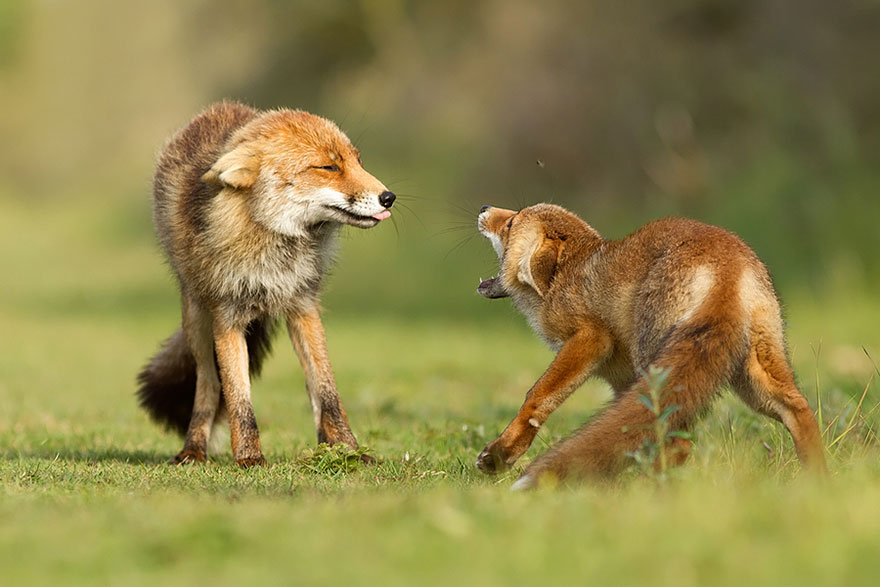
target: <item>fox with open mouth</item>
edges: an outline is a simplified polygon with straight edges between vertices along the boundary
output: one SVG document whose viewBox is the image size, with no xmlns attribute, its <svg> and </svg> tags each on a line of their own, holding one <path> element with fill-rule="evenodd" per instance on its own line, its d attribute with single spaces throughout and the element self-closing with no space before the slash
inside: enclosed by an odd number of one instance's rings
<svg viewBox="0 0 880 587">
<path fill-rule="evenodd" d="M 139 375 L 139 400 L 153 418 L 186 436 L 184 446 L 172 462 L 181 463 L 204 461 L 214 424 L 228 418 L 234 460 L 242 468 L 265 463 L 251 399 L 250 375 L 257 374 L 269 347 L 273 324 L 280 317 L 284 319 L 293 345 L 303 367 L 319 442 L 357 444 L 338 395 L 328 356 L 318 303 L 322 280 L 331 263 L 337 234 L 342 224 L 368 229 L 388 218 L 396 196 L 363 168 L 359 151 L 333 122 L 300 110 L 258 111 L 237 103 L 221 103 L 208 108 L 170 139 L 159 157 L 153 188 L 154 219 L 159 239 L 179 283 L 182 301 L 182 324 Z"/>
<path fill-rule="evenodd" d="M 668 419 L 671 430 L 688 431 L 726 382 L 754 410 L 782 422 L 791 434 L 800 461 L 817 472 L 826 470 L 818 424 L 805 397 L 798 391 L 786 351 L 779 304 L 766 267 L 743 241 L 724 229 L 685 219 L 669 218 L 652 222 L 619 241 L 607 241 L 575 214 L 555 205 L 539 204 L 517 211 L 484 206 L 478 217 L 478 228 L 496 250 L 501 265 L 499 276 L 481 282 L 477 291 L 486 298 L 510 297 L 537 333 L 557 354 L 551 364 L 527 394 L 521 409 L 500 436 L 486 447 L 477 459 L 477 468 L 491 474 L 509 467 L 528 449 L 544 422 L 590 375 L 604 378 L 614 390 L 613 402 L 576 433 L 534 461 L 514 485 L 516 489 L 532 488 L 546 478 L 565 479 L 614 476 L 626 465 L 626 455 L 638 449 L 649 436 L 655 415 L 640 400 L 647 391 L 646 372 L 651 365 L 668 371 L 663 406 L 677 406 Z M 691 441 L 674 435 L 663 448 L 673 464 L 680 464 L 688 455 Z"/>
</svg>

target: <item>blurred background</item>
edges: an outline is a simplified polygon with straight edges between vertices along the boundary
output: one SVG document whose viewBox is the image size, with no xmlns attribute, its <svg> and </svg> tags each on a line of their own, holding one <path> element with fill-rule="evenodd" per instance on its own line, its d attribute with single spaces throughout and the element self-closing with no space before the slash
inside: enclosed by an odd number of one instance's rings
<svg viewBox="0 0 880 587">
<path fill-rule="evenodd" d="M 0 567 L 9 585 L 74 581 L 92 576 L 166 585 L 271 576 L 364 578 L 411 573 L 422 584 L 456 579 L 491 585 L 493 576 L 563 583 L 554 576 L 638 577 L 653 584 L 764 583 L 870 584 L 877 576 L 877 431 L 880 427 L 880 303 L 880 0 L 248 0 L 0 0 L 0 520 Z M 522 502 L 470 466 L 478 453 L 506 424 L 552 356 L 506 300 L 488 301 L 475 294 L 478 281 L 498 272 L 494 251 L 475 231 L 476 214 L 484 203 L 515 208 L 541 201 L 568 206 L 608 238 L 622 237 L 652 218 L 681 214 L 724 226 L 742 236 L 769 265 L 784 304 L 790 352 L 802 389 L 817 412 L 835 477 L 827 489 L 785 482 L 798 470 L 786 432 L 728 396 L 700 428 L 692 463 L 672 492 L 634 483 L 635 490 L 536 495 L 537 515 L 522 517 Z M 135 403 L 135 374 L 181 322 L 178 293 L 151 226 L 151 182 L 155 158 L 167 137 L 211 102 L 234 99 L 260 108 L 299 107 L 335 120 L 361 149 L 365 166 L 400 196 L 390 220 L 368 231 L 344 228 L 339 257 L 322 299 L 330 355 L 339 389 L 359 441 L 384 462 L 375 471 L 329 477 L 303 458 L 316 442 L 300 367 L 282 336 L 253 394 L 265 455 L 279 466 L 239 476 L 225 450 L 217 467 L 173 470 L 157 465 L 180 450 L 180 440 L 152 424 Z M 611 395 L 602 383 L 590 382 L 545 424 L 527 459 L 576 428 Z M 597 545 L 592 554 L 570 558 L 570 545 Z M 399 499 L 427 488 L 424 499 Z"/>
<path fill-rule="evenodd" d="M 211 101 L 227 98 L 259 107 L 300 107 L 336 120 L 363 151 L 365 166 L 402 197 L 394 221 L 369 231 L 347 230 L 338 265 L 324 301 L 329 313 L 457 318 L 511 317 L 506 303 L 491 304 L 473 294 L 478 278 L 495 272 L 494 253 L 474 232 L 475 215 L 482 204 L 516 207 L 549 200 L 571 208 L 607 237 L 621 237 L 651 218 L 682 214 L 725 226 L 741 235 L 767 261 L 785 301 L 806 304 L 821 323 L 811 341 L 835 330 L 834 310 L 859 314 L 847 323 L 872 333 L 880 321 L 873 302 L 880 280 L 880 113 L 880 4 L 874 0 L 687 0 L 623 2 L 510 0 L 254 2 L 154 0 L 148 3 L 48 0 L 0 0 L 0 219 L 5 305 L 17 311 L 161 316 L 171 324 L 177 320 L 176 293 L 152 234 L 149 186 L 154 160 L 166 137 Z"/>
</svg>

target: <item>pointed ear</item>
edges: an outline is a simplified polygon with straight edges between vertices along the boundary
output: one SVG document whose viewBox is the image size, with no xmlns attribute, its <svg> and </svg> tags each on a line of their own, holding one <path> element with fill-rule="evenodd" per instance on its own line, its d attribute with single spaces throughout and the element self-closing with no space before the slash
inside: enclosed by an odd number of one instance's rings
<svg viewBox="0 0 880 587">
<path fill-rule="evenodd" d="M 525 248 L 525 252 L 520 259 L 517 274 L 518 281 L 530 286 L 542 297 L 546 294 L 557 265 L 560 241 L 548 238 L 542 231 L 536 231 L 530 238 Z"/>
<path fill-rule="evenodd" d="M 228 186 L 239 189 L 244 189 L 252 187 L 256 181 L 259 173 L 259 157 L 247 143 L 243 143 L 221 156 L 201 178 L 205 182 Z"/>
</svg>

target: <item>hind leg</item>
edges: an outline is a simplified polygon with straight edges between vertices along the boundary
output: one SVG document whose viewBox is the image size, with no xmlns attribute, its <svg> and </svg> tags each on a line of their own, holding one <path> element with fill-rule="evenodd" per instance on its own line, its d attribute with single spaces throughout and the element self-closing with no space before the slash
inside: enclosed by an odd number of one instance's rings
<svg viewBox="0 0 880 587">
<path fill-rule="evenodd" d="M 782 422 L 787 428 L 793 439 L 798 458 L 805 467 L 823 473 L 827 471 L 820 433 L 816 420 L 805 397 L 797 389 L 792 371 L 781 344 L 773 341 L 767 336 L 754 336 L 748 356 L 740 374 L 732 382 L 735 391 L 749 406 L 758 412 Z"/>
<path fill-rule="evenodd" d="M 205 461 L 207 457 L 207 448 L 218 407 L 220 398 L 220 382 L 214 357 L 214 344 L 211 315 L 207 310 L 187 296 L 183 297 L 183 329 L 188 344 L 196 362 L 196 389 L 192 414 L 183 449 L 170 461 L 175 464 L 182 464 Z"/>
<path fill-rule="evenodd" d="M 781 348 L 771 349 L 758 347 L 753 348 L 746 365 L 744 377 L 738 379 L 735 389 L 746 402 L 757 411 L 782 422 L 792 436 L 799 459 L 805 467 L 821 472 L 827 471 L 820 431 L 813 413 L 806 399 L 796 387 L 791 368 Z"/>
</svg>

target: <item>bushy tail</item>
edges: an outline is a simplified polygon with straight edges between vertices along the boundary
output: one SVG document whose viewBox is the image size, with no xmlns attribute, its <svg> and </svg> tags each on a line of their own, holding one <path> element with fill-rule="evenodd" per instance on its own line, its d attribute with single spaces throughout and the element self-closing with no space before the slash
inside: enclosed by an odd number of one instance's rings
<svg viewBox="0 0 880 587">
<path fill-rule="evenodd" d="M 140 406 L 146 410 L 154 421 L 182 435 L 186 434 L 191 417 L 194 403 L 196 386 L 196 364 L 182 330 L 178 330 L 162 344 L 159 351 L 142 370 L 137 377 L 138 387 L 137 395 Z M 246 329 L 246 341 L 248 350 L 250 374 L 252 378 L 259 375 L 264 358 L 269 354 L 275 323 L 270 320 L 253 320 Z"/>
</svg>

